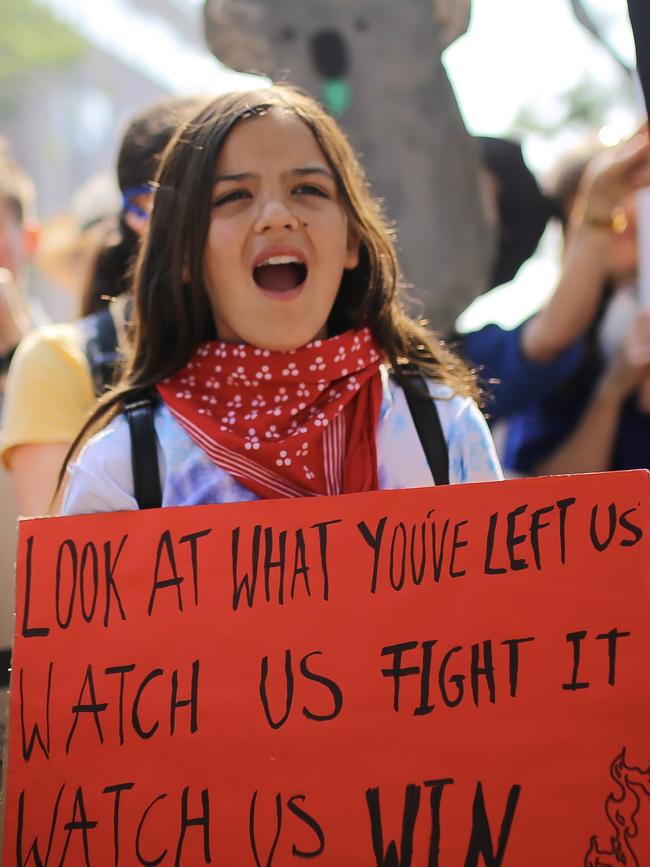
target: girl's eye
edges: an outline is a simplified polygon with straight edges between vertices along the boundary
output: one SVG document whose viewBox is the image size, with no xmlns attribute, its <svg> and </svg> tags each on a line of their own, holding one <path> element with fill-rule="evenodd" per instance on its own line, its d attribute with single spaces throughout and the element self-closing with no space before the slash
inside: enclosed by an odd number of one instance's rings
<svg viewBox="0 0 650 867">
<path fill-rule="evenodd" d="M 234 190 L 232 191 L 217 197 L 213 202 L 213 207 L 217 207 L 232 202 L 241 200 L 250 197 L 250 193 L 245 190 Z"/>
<path fill-rule="evenodd" d="M 302 184 L 293 189 L 295 194 L 302 195 L 314 195 L 319 196 L 325 198 L 329 198 L 328 193 L 320 187 L 310 184 Z"/>
</svg>

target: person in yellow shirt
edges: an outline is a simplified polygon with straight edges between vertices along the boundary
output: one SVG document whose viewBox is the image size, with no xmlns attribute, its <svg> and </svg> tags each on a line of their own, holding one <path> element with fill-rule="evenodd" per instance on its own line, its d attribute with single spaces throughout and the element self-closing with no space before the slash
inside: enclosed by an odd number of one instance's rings
<svg viewBox="0 0 650 867">
<path fill-rule="evenodd" d="M 14 475 L 20 514 L 30 516 L 47 514 L 55 490 L 60 467 L 69 447 L 94 405 L 97 396 L 111 381 L 120 341 L 124 339 L 124 324 L 131 270 L 137 253 L 139 240 L 146 229 L 153 198 L 159 157 L 181 122 L 201 102 L 199 97 L 168 99 L 145 110 L 133 119 L 124 134 L 117 162 L 117 175 L 123 201 L 117 226 L 107 236 L 97 254 L 83 306 L 86 316 L 72 323 L 52 324 L 36 330 L 21 342 L 13 358 L 7 379 L 0 447 L 3 464 Z M 115 299 L 108 305 L 107 296 Z"/>
</svg>

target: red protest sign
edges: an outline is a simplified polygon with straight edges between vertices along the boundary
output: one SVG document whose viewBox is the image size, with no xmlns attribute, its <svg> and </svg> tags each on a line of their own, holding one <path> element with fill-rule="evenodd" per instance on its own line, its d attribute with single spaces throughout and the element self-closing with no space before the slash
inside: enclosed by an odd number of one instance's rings
<svg viewBox="0 0 650 867">
<path fill-rule="evenodd" d="M 650 864 L 648 475 L 636 472 L 246 504 L 24 521 L 20 533 L 17 612 L 4 835 L 4 865 L 287 865 L 313 858 L 318 864 L 435 867 Z"/>
</svg>

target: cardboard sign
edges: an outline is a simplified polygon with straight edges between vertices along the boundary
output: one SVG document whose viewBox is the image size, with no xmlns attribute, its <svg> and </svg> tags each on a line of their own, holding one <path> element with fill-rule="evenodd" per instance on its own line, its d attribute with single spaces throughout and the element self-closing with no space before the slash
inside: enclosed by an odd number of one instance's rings
<svg viewBox="0 0 650 867">
<path fill-rule="evenodd" d="M 16 630 L 3 848 L 5 865 L 220 865 L 228 867 L 280 867 L 312 860 L 319 865 L 405 867 L 594 867 L 650 864 L 650 587 L 648 474 L 635 472 L 282 501 L 25 521 L 20 532 Z"/>
</svg>

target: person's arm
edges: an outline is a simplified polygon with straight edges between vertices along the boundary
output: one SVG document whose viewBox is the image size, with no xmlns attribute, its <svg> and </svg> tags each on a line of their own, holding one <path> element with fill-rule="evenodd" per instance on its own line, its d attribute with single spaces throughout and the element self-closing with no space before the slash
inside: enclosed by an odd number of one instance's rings
<svg viewBox="0 0 650 867">
<path fill-rule="evenodd" d="M 522 352 L 522 334 L 528 325 L 526 321 L 513 329 L 505 329 L 495 323 L 490 323 L 479 330 L 462 335 L 461 347 L 464 355 L 479 368 L 479 377 L 484 393 L 486 414 L 492 424 L 501 417 L 518 412 L 530 402 L 532 398 L 539 399 L 551 394 L 576 372 L 583 353 L 582 341 L 576 341 L 551 361 L 544 363 L 533 362 Z"/>
<path fill-rule="evenodd" d="M 611 456 L 624 399 L 619 388 L 612 381 L 603 380 L 598 386 L 595 394 L 577 426 L 564 443 L 550 456 L 535 468 L 535 475 L 556 475 L 605 471 L 611 468 Z"/>
<path fill-rule="evenodd" d="M 69 326 L 48 326 L 31 333 L 20 345 L 13 359 L 7 380 L 4 404 L 0 452 L 5 465 L 14 476 L 21 515 L 47 514 L 62 459 L 95 402 L 92 380 L 85 356 L 74 340 L 75 333 Z"/>
<path fill-rule="evenodd" d="M 68 444 L 58 443 L 46 443 L 44 444 L 27 444 L 14 447 L 10 454 L 10 467 L 14 477 L 19 513 L 23 516 L 40 516 L 48 514 L 56 489 L 60 470 L 68 448 Z"/>
<path fill-rule="evenodd" d="M 579 191 L 577 203 L 572 214 L 567 243 L 567 252 L 561 276 L 554 292 L 542 310 L 528 322 L 522 332 L 522 353 L 531 362 L 545 363 L 554 359 L 584 333 L 592 322 L 601 299 L 602 287 L 607 277 L 612 241 L 612 214 L 631 193 L 650 184 L 650 149 L 646 136 L 642 135 L 598 155 L 587 168 Z"/>
<path fill-rule="evenodd" d="M 558 448 L 535 468 L 536 475 L 546 475 L 606 471 L 611 469 L 612 452 L 616 437 L 622 408 L 629 395 L 637 389 L 650 372 L 650 313 L 642 313 L 637 319 L 625 338 L 621 350 L 601 377 L 593 396 L 576 427 Z"/>
</svg>

